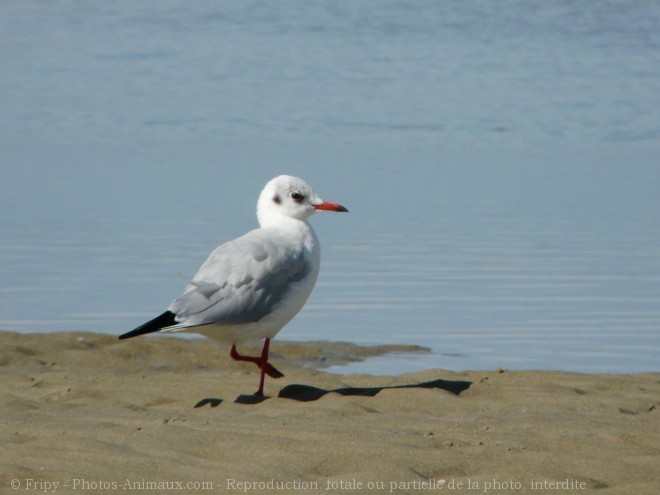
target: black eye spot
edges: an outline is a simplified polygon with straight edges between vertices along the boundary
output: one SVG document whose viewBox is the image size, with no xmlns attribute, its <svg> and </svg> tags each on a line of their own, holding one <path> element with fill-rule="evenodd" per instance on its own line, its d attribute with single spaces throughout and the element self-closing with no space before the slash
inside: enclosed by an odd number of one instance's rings
<svg viewBox="0 0 660 495">
<path fill-rule="evenodd" d="M 291 193 L 290 196 L 293 200 L 299 203 L 304 199 L 304 195 L 297 191 L 295 191 Z"/>
<path fill-rule="evenodd" d="M 280 196 L 276 194 L 273 198 L 273 202 L 277 204 L 281 204 L 281 200 Z"/>
</svg>

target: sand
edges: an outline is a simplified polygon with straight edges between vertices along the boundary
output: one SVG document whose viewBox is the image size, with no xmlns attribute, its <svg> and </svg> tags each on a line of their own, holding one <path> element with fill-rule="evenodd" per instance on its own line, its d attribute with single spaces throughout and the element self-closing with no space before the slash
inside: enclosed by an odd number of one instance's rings
<svg viewBox="0 0 660 495">
<path fill-rule="evenodd" d="M 545 371 L 484 371 L 454 372 L 436 369 L 395 376 L 343 375 L 326 373 L 311 366 L 390 351 L 415 350 L 389 347 L 374 349 L 333 343 L 273 343 L 273 363 L 286 377 L 266 382 L 267 400 L 254 401 L 259 372 L 253 364 L 231 362 L 227 350 L 208 340 L 185 340 L 158 336 L 119 341 L 113 336 L 85 333 L 19 334 L 0 331 L 0 441 L 0 493 L 333 493 L 400 493 L 540 493 L 660 494 L 660 374 L 600 375 Z"/>
</svg>

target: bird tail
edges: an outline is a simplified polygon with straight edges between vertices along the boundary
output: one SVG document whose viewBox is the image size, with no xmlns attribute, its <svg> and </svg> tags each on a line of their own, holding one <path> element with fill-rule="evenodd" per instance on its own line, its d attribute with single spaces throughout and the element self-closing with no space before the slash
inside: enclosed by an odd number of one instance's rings
<svg viewBox="0 0 660 495">
<path fill-rule="evenodd" d="M 166 311 L 157 317 L 145 323 L 131 331 L 119 336 L 119 339 L 125 339 L 158 331 L 164 328 L 176 325 L 180 323 L 175 320 L 175 314 L 170 311 Z"/>
</svg>

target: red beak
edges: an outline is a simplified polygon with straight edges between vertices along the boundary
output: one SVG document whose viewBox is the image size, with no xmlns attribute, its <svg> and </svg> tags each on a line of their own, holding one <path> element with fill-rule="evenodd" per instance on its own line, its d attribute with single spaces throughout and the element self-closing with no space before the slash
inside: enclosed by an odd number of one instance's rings
<svg viewBox="0 0 660 495">
<path fill-rule="evenodd" d="M 325 202 L 325 201 L 320 204 L 314 206 L 316 210 L 320 210 L 340 212 L 348 212 L 347 208 L 336 203 L 329 202 Z"/>
</svg>

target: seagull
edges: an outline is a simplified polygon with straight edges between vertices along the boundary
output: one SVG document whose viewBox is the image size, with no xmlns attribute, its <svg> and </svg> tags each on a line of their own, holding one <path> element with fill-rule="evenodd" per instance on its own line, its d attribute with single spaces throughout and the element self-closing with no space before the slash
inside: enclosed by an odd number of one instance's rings
<svg viewBox="0 0 660 495">
<path fill-rule="evenodd" d="M 301 310 L 312 291 L 318 276 L 320 265 L 320 251 L 319 240 L 307 219 L 318 210 L 348 212 L 346 208 L 338 204 L 322 200 L 306 182 L 296 177 L 281 175 L 269 181 L 260 194 L 257 205 L 257 216 L 260 227 L 217 247 L 203 264 L 180 296 L 172 301 L 165 312 L 131 331 L 120 335 L 119 340 L 151 333 L 188 332 L 200 334 L 217 341 L 231 344 L 230 356 L 233 360 L 251 362 L 260 367 L 260 382 L 256 396 L 263 396 L 265 374 L 277 378 L 285 376 L 268 362 L 270 340 Z M 265 339 L 260 356 L 246 356 L 238 353 L 236 344 Z"/>
</svg>

